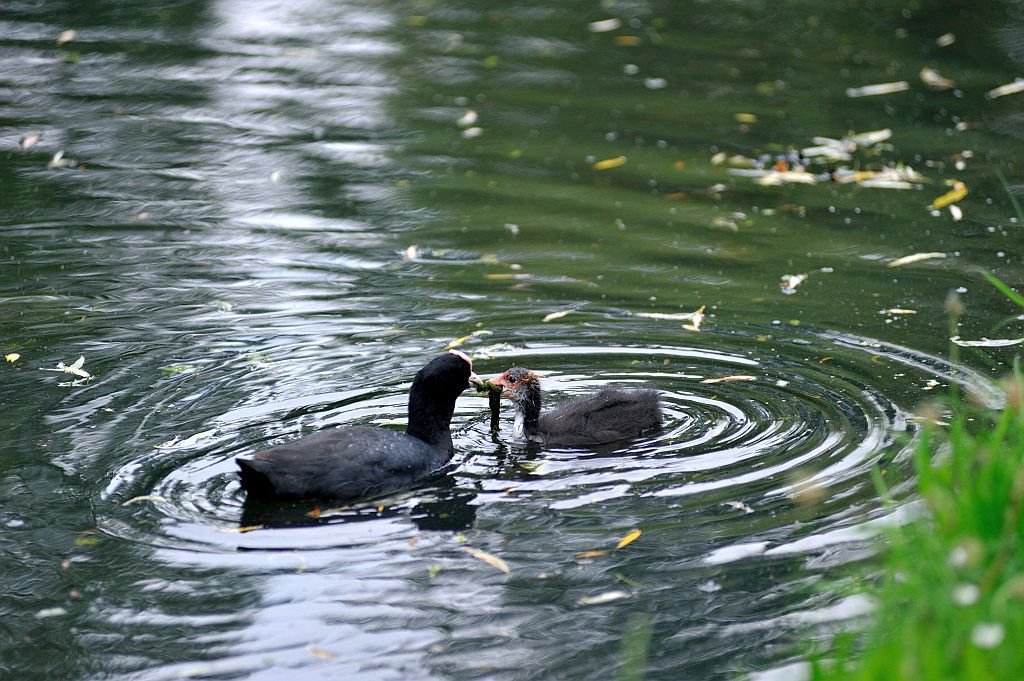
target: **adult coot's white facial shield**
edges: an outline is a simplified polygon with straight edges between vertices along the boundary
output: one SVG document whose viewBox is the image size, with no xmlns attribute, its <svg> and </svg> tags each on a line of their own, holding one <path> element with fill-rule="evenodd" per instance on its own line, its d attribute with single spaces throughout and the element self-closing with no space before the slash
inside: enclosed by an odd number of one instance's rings
<svg viewBox="0 0 1024 681">
<path fill-rule="evenodd" d="M 450 349 L 448 353 L 457 356 L 468 364 L 470 368 L 469 384 L 475 387 L 479 388 L 484 385 L 484 381 L 472 371 L 472 361 L 468 355 L 456 349 Z"/>
</svg>

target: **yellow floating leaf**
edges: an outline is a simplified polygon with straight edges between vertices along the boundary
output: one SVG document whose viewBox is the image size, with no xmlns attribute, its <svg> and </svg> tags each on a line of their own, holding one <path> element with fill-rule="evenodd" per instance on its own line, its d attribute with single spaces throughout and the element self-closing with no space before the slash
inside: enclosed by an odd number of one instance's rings
<svg viewBox="0 0 1024 681">
<path fill-rule="evenodd" d="M 122 503 L 122 507 L 127 507 L 139 503 L 148 501 L 159 502 L 167 502 L 167 499 L 158 495 L 143 495 L 134 497 Z"/>
<path fill-rule="evenodd" d="M 616 546 L 616 550 L 621 549 L 630 544 L 640 537 L 642 532 L 640 529 L 634 529 L 626 535 L 618 542 Z"/>
<path fill-rule="evenodd" d="M 700 382 L 703 384 L 710 384 L 722 382 L 745 381 L 752 381 L 756 380 L 756 376 L 744 375 L 734 375 L 732 376 L 705 379 Z"/>
<path fill-rule="evenodd" d="M 629 592 L 621 590 L 616 590 L 590 596 L 583 596 L 577 602 L 582 605 L 599 605 L 631 597 Z"/>
<path fill-rule="evenodd" d="M 890 94 L 908 90 L 911 87 L 907 81 L 892 82 L 876 84 L 853 88 L 847 88 L 846 92 L 846 96 L 852 98 Z"/>
<path fill-rule="evenodd" d="M 511 572 L 510 568 L 506 562 L 500 558 L 492 554 L 470 547 L 462 547 L 462 550 L 470 554 L 475 558 L 484 562 L 494 567 L 507 574 Z"/>
<path fill-rule="evenodd" d="M 475 337 L 491 335 L 493 334 L 493 332 L 485 329 L 479 329 L 469 334 L 455 339 L 448 343 L 443 349 L 448 350 L 458 347 L 470 339 Z"/>
<path fill-rule="evenodd" d="M 219 528 L 219 531 L 227 533 L 245 533 L 262 529 L 264 529 L 264 525 L 252 525 L 248 526 L 241 526 L 237 528 Z"/>
<path fill-rule="evenodd" d="M 576 554 L 575 558 L 580 559 L 592 558 L 597 557 L 608 555 L 609 552 L 605 550 L 597 550 L 593 551 L 587 551 Z"/>
<path fill-rule="evenodd" d="M 21 356 L 19 353 L 9 353 L 4 356 L 4 358 L 7 362 L 11 362 L 11 363 L 15 362 L 19 360 Z"/>
<path fill-rule="evenodd" d="M 598 161 L 592 164 L 592 168 L 595 170 L 606 170 L 616 168 L 623 165 L 628 161 L 627 157 L 623 155 L 617 157 Z"/>
<path fill-rule="evenodd" d="M 489 273 L 484 275 L 485 279 L 492 280 L 527 280 L 531 278 L 530 274 L 523 273 L 519 274 L 513 273 Z"/>
<path fill-rule="evenodd" d="M 962 182 L 957 180 L 953 182 L 952 189 L 946 193 L 932 201 L 931 207 L 936 210 L 940 209 L 960 201 L 968 195 L 968 187 Z"/>
<path fill-rule="evenodd" d="M 613 40 L 616 45 L 623 46 L 635 46 L 639 45 L 641 41 L 639 37 L 631 35 L 624 35 L 620 36 L 616 36 Z"/>
<path fill-rule="evenodd" d="M 947 254 L 940 252 L 926 252 L 922 253 L 917 253 L 899 258 L 888 263 L 887 267 L 897 267 L 915 263 L 918 262 L 929 259 L 945 258 Z"/>
<path fill-rule="evenodd" d="M 738 113 L 734 114 L 734 120 L 740 123 L 753 124 L 758 122 L 758 119 L 756 115 L 751 113 Z"/>
</svg>

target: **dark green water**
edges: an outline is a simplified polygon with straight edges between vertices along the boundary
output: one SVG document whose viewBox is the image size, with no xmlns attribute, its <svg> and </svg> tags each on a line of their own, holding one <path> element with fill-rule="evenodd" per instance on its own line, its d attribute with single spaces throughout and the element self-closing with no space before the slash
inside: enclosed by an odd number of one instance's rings
<svg viewBox="0 0 1024 681">
<path fill-rule="evenodd" d="M 871 550 L 865 539 L 894 514 L 877 499 L 869 471 L 877 463 L 905 502 L 914 408 L 958 381 L 989 402 L 1011 351 L 967 352 L 953 379 L 947 360 L 946 293 L 958 287 L 967 307 L 960 333 L 965 338 L 1021 336 L 1015 309 L 981 279 L 983 269 L 1019 285 L 1023 240 L 996 171 L 1016 185 L 1024 142 L 1024 94 L 986 100 L 985 92 L 1020 75 L 1024 29 L 1018 3 L 890 2 L 367 2 L 0 2 L 0 353 L 21 355 L 0 365 L 0 673 L 10 679 L 604 679 L 722 679 L 783 666 L 861 604 L 823 585 Z M 456 411 L 456 465 L 444 479 L 374 505 L 305 517 L 306 507 L 270 518 L 244 510 L 232 458 L 296 435 L 339 424 L 390 424 L 404 416 L 405 390 L 415 370 L 454 339 L 478 332 L 462 345 L 484 375 L 521 363 L 542 371 L 553 401 L 609 383 L 652 382 L 663 392 L 665 431 L 615 449 L 542 451 L 515 443 L 508 415 L 494 436 L 483 399 L 465 395 Z M 812 145 L 812 138 L 887 128 L 893 132 L 874 157 L 858 152 L 850 167 L 911 166 L 927 178 L 902 191 L 833 184 L 763 186 L 710 161 L 718 152 L 754 157 Z M 969 186 L 961 221 L 928 207 L 954 177 Z M 704 306 L 708 315 L 699 333 L 639 313 L 683 314 Z M 849 99 L 846 88 L 904 80 L 909 91 Z M 40 371 L 83 356 L 92 379 L 68 386 L 75 376 Z M 956 81 L 957 90 L 931 91 L 917 77 L 925 65 Z M 626 548 L 589 559 L 576 554 L 610 548 L 635 527 L 643 534 Z M 790 295 L 780 292 L 780 277 L 822 269 Z M 948 256 L 890 269 L 886 262 L 919 251 Z M 467 546 L 501 556 L 509 576 L 462 550 Z M 620 27 L 592 33 L 587 24 L 614 18 Z M 591 164 L 621 156 L 625 164 L 598 171 Z M 755 380 L 701 383 L 738 374 Z"/>
</svg>

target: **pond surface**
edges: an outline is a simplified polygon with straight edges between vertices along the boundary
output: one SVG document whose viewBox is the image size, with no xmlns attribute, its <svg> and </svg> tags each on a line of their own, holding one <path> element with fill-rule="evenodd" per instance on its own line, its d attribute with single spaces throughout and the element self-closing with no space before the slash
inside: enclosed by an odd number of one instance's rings
<svg viewBox="0 0 1024 681">
<path fill-rule="evenodd" d="M 948 362 L 947 292 L 958 288 L 967 307 L 958 333 L 967 338 L 1021 336 L 1017 311 L 980 276 L 986 270 L 1019 285 L 1023 240 L 999 171 L 1015 186 L 1024 149 L 1023 95 L 984 96 L 1020 74 L 1024 31 L 1016 3 L 892 2 L 354 2 L 332 1 L 34 2 L 0 1 L 0 351 L 0 533 L 0 677 L 23 679 L 641 679 L 723 679 L 784 666 L 864 605 L 831 586 L 849 562 L 871 555 L 870 536 L 908 509 L 915 408 L 958 383 L 990 405 L 1013 350 L 965 350 L 960 365 Z M 454 466 L 445 476 L 410 492 L 352 507 L 246 508 L 232 459 L 297 435 L 345 423 L 400 427 L 409 380 L 430 357 L 466 335 L 460 346 L 485 376 L 517 363 L 543 372 L 548 399 L 556 402 L 606 384 L 655 384 L 662 392 L 667 426 L 646 438 L 591 450 L 546 450 L 514 441 L 509 413 L 492 433 L 485 399 L 466 394 L 456 407 Z M 792 168 L 796 151 L 859 132 L 889 129 L 831 164 Z M 956 210 L 929 208 L 955 179 L 970 189 Z M 902 81 L 891 94 L 850 98 L 846 89 Z M 884 506 L 871 479 L 877 465 L 899 504 Z M 954 88 L 929 88 L 918 76 L 924 66 L 955 82 Z M 90 378 L 48 370 L 82 357 Z M 887 263 L 916 252 L 943 254 L 891 269 Z M 782 276 L 810 274 L 786 294 Z M 704 308 L 703 324 L 673 317 Z M 500 556 L 509 574 L 479 557 Z"/>
</svg>

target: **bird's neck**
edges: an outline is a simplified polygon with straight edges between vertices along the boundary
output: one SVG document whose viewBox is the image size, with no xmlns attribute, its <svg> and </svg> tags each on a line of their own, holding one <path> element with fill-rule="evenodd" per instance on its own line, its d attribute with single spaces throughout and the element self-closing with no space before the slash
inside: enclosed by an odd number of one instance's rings
<svg viewBox="0 0 1024 681">
<path fill-rule="evenodd" d="M 450 423 L 454 412 L 455 398 L 442 398 L 426 396 L 415 383 L 410 392 L 408 410 L 408 419 L 406 433 L 421 440 L 426 443 L 442 450 L 449 456 L 453 453 L 453 445 L 450 428 Z"/>
<path fill-rule="evenodd" d="M 514 432 L 517 437 L 524 438 L 529 438 L 537 434 L 541 407 L 541 393 L 539 388 L 529 392 L 524 400 L 516 403 L 516 412 L 514 426 Z"/>
</svg>

